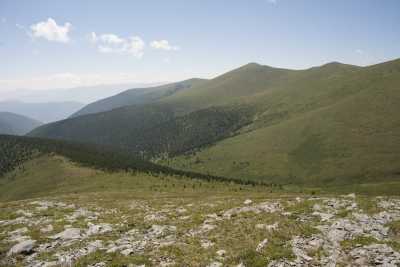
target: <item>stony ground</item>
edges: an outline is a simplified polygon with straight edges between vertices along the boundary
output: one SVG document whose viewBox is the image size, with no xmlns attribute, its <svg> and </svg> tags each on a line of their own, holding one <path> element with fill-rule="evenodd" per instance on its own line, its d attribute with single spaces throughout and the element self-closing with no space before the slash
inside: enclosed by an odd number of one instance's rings
<svg viewBox="0 0 400 267">
<path fill-rule="evenodd" d="M 111 195 L 89 194 L 88 195 L 38 199 L 4 203 L 0 204 L 0 266 L 193 266 L 396 266 L 400 266 L 400 199 L 383 197 L 366 198 L 353 195 L 330 197 L 303 196 L 299 197 L 222 197 L 184 198 L 172 197 L 137 199 L 133 196 L 123 198 Z"/>
</svg>

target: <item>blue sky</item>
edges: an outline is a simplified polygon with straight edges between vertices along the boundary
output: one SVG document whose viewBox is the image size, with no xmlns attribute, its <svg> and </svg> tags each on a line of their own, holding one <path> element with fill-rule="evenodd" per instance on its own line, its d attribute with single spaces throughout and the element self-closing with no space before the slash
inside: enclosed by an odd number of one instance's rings
<svg viewBox="0 0 400 267">
<path fill-rule="evenodd" d="M 70 0 L 50 1 L 34 1 L 0 0 L 0 91 L 21 88 L 43 89 L 109 83 L 174 81 L 194 77 L 212 77 L 249 62 L 256 62 L 271 66 L 300 69 L 335 61 L 359 65 L 368 65 L 400 57 L 400 0 L 336 0 L 332 1 L 304 0 L 221 0 L 117 1 L 76 1 Z"/>
</svg>

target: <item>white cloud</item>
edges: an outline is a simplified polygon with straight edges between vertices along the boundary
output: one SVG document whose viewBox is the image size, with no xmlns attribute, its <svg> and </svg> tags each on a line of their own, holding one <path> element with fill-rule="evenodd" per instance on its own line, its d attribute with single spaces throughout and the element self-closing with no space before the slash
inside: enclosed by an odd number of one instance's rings
<svg viewBox="0 0 400 267">
<path fill-rule="evenodd" d="M 143 56 L 143 51 L 145 47 L 145 42 L 141 38 L 137 36 L 133 36 L 125 38 L 120 37 L 114 34 L 104 34 L 98 35 L 93 31 L 90 36 L 90 40 L 97 45 L 98 51 L 102 53 L 107 53 L 128 54 L 140 58 Z"/>
<path fill-rule="evenodd" d="M 65 23 L 64 26 L 60 25 L 58 25 L 54 19 L 50 18 L 49 17 L 47 21 L 45 21 L 39 22 L 30 26 L 32 36 L 36 38 L 43 38 L 49 41 L 52 41 L 66 43 L 70 41 L 70 39 L 68 35 L 71 29 L 71 23 Z"/>
<path fill-rule="evenodd" d="M 267 0 L 267 2 L 269 2 L 271 4 L 277 4 L 278 0 Z"/>
<path fill-rule="evenodd" d="M 8 20 L 4 17 L 2 17 L 1 20 L 2 23 L 6 23 L 7 21 Z"/>
<path fill-rule="evenodd" d="M 125 41 L 125 40 L 121 38 L 116 35 L 112 34 L 104 34 L 100 36 L 100 40 L 101 40 L 106 43 L 118 45 L 124 43 Z"/>
<path fill-rule="evenodd" d="M 171 46 L 167 40 L 155 40 L 150 43 L 150 46 L 155 49 L 157 49 L 169 51 L 176 51 L 180 49 L 180 47 L 176 46 Z"/>
<path fill-rule="evenodd" d="M 355 51 L 356 53 L 362 55 L 360 54 L 364 54 L 364 51 L 360 49 L 356 49 Z"/>
</svg>

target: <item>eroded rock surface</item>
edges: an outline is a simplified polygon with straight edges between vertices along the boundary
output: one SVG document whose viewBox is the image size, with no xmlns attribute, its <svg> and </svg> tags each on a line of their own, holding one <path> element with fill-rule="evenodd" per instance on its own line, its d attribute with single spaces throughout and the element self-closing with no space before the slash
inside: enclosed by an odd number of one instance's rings
<svg viewBox="0 0 400 267">
<path fill-rule="evenodd" d="M 130 267 L 140 266 L 251 266 L 255 262 L 261 262 L 266 266 L 400 266 L 400 238 L 392 228 L 400 219 L 400 200 L 396 198 L 379 197 L 370 199 L 369 205 L 364 205 L 355 194 L 335 197 L 309 197 L 305 196 L 280 199 L 245 198 L 241 199 L 220 199 L 216 198 L 193 200 L 174 199 L 158 200 L 125 200 L 102 206 L 96 202 L 74 202 L 66 200 L 44 199 L 14 203 L 8 208 L 6 203 L 0 211 L 0 244 L 4 251 L 0 258 L 0 266 L 73 266 L 85 262 L 85 266 L 100 267 L 112 265 L 109 259 Z"/>
</svg>

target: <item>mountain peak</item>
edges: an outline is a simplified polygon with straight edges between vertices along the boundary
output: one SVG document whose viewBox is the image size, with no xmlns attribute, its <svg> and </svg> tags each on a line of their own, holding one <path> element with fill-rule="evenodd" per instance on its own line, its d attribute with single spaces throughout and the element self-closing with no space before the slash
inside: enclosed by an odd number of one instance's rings
<svg viewBox="0 0 400 267">
<path fill-rule="evenodd" d="M 242 66 L 235 70 L 247 70 L 251 69 L 249 70 L 260 69 L 264 69 L 266 68 L 273 69 L 275 68 L 267 65 L 262 65 L 258 63 L 254 62 L 251 62 Z"/>
<path fill-rule="evenodd" d="M 311 69 L 325 69 L 329 70 L 348 69 L 359 68 L 359 66 L 347 64 L 335 61 L 334 61 L 327 63 L 320 66 L 314 67 Z"/>
<path fill-rule="evenodd" d="M 321 67 L 325 67 L 336 66 L 342 66 L 346 65 L 346 64 L 336 61 L 331 61 L 333 62 L 329 62 L 327 63 L 322 65 Z"/>
<path fill-rule="evenodd" d="M 249 62 L 249 63 L 243 66 L 244 67 L 258 67 L 263 66 L 261 64 L 254 62 Z"/>
</svg>

